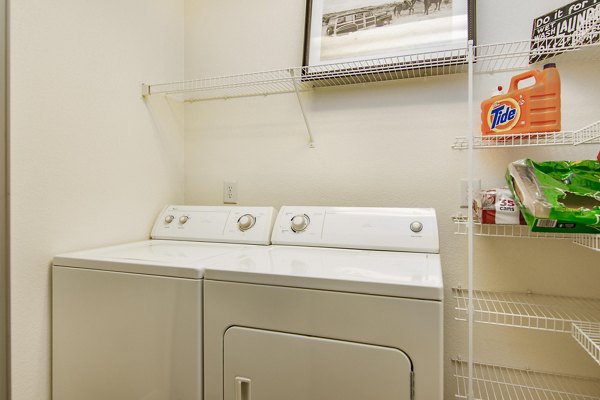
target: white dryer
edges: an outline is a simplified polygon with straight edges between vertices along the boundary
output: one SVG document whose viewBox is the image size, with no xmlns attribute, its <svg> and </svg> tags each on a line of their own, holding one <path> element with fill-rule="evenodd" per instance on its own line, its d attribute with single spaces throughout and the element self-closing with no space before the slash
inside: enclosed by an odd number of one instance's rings
<svg viewBox="0 0 600 400">
<path fill-rule="evenodd" d="M 150 240 L 60 255 L 54 258 L 52 270 L 52 398 L 59 400 L 202 400 L 202 335 L 203 317 L 202 313 L 204 264 L 212 258 L 269 243 L 275 209 L 268 207 L 240 207 L 168 206 L 160 214 L 153 228 Z"/>
<path fill-rule="evenodd" d="M 385 400 L 441 400 L 443 396 L 443 287 L 436 216 L 433 209 L 298 207 L 283 207 L 279 212 L 272 235 L 273 246 L 223 256 L 209 262 L 205 274 L 205 323 L 204 327 L 205 369 L 205 400 Z"/>
</svg>

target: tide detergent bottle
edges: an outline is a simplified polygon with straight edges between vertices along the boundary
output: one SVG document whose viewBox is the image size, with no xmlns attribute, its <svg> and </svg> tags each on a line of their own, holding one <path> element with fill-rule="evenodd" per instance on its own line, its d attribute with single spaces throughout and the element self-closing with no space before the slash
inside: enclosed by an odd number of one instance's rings
<svg viewBox="0 0 600 400">
<path fill-rule="evenodd" d="M 553 132 L 561 130 L 561 113 L 560 76 L 554 63 L 544 65 L 543 71 L 531 70 L 515 76 L 511 80 L 510 86 L 506 94 L 497 95 L 483 101 L 481 105 L 481 130 L 483 135 L 500 135 L 520 133 Z M 532 77 L 536 82 L 528 87 L 519 88 L 519 83 Z"/>
</svg>

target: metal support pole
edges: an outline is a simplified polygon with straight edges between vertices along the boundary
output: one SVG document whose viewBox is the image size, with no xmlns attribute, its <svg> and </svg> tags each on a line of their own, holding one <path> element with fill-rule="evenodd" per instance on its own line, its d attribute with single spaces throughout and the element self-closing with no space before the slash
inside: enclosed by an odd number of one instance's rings
<svg viewBox="0 0 600 400">
<path fill-rule="evenodd" d="M 473 208 L 473 190 L 474 168 L 474 156 L 473 152 L 474 144 L 474 124 L 473 119 L 474 115 L 473 106 L 473 92 L 474 52 L 473 41 L 469 39 L 468 46 L 468 113 L 467 111 L 468 121 L 467 125 L 468 129 L 468 400 L 474 400 L 473 381 L 473 362 L 474 318 L 473 293 L 474 257 L 474 250 L 473 243 L 474 239 Z"/>
</svg>

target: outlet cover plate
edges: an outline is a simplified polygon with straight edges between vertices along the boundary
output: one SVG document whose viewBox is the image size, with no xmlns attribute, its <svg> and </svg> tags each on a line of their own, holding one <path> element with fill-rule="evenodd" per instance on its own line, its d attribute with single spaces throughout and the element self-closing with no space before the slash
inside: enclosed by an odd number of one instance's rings
<svg viewBox="0 0 600 400">
<path fill-rule="evenodd" d="M 226 204 L 237 204 L 238 200 L 238 195 L 237 182 L 230 181 L 226 181 L 223 185 L 223 203 Z"/>
</svg>

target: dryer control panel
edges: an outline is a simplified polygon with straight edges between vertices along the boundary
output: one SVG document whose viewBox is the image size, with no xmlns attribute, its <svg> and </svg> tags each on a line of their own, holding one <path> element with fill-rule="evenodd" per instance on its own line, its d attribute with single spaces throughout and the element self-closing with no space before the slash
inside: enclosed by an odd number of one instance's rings
<svg viewBox="0 0 600 400">
<path fill-rule="evenodd" d="M 356 207 L 329 207 L 285 206 L 280 209 L 273 229 L 272 244 L 344 248 L 433 253 L 439 253 L 439 243 L 437 221 L 435 210 L 428 208 L 378 208 Z"/>
<path fill-rule="evenodd" d="M 270 238 L 276 210 L 271 207 L 210 206 L 197 206 L 171 205 L 164 208 L 155 223 L 151 235 L 152 239 L 164 239 L 196 241 L 270 245 Z"/>
</svg>

